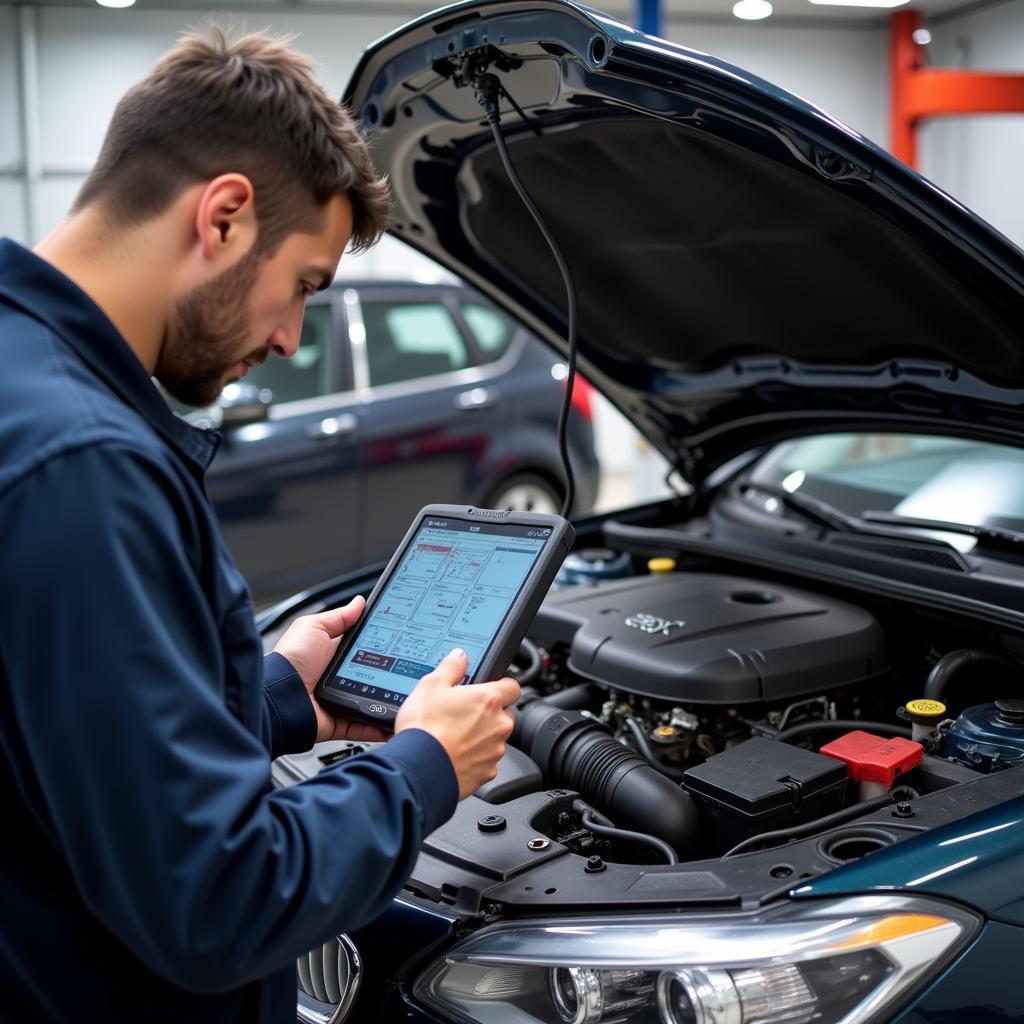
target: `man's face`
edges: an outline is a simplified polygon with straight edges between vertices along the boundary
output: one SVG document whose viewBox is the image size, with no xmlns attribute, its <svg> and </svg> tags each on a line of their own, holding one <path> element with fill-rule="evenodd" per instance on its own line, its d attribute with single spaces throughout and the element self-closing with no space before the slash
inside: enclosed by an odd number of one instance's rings
<svg viewBox="0 0 1024 1024">
<path fill-rule="evenodd" d="M 177 303 L 168 326 L 155 371 L 156 378 L 174 398 L 193 407 L 212 405 L 226 384 L 245 376 L 250 366 L 261 363 L 272 354 L 288 358 L 298 349 L 305 300 L 313 293 L 329 285 L 352 232 L 352 207 L 347 195 L 334 196 L 324 209 L 322 221 L 315 234 L 297 233 L 288 236 L 273 255 L 268 257 L 251 250 L 232 266 L 213 279 L 193 289 Z"/>
</svg>

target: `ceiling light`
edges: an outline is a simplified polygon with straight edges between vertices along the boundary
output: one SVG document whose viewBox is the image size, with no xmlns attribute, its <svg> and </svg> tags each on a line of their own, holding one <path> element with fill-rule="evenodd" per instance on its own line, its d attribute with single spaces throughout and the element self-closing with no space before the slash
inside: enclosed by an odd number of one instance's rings
<svg viewBox="0 0 1024 1024">
<path fill-rule="evenodd" d="M 103 7 L 120 9 L 134 6 L 135 0 L 97 0 L 98 4 Z"/>
<path fill-rule="evenodd" d="M 875 8 L 894 8 L 906 4 L 910 0 L 809 0 L 810 3 L 821 5 Z"/>
<path fill-rule="evenodd" d="M 771 15 L 773 10 L 772 5 L 768 0 L 738 0 L 733 7 L 733 14 L 738 18 L 745 20 L 761 20 Z"/>
<path fill-rule="evenodd" d="M 915 43 L 922 46 L 928 46 L 932 41 L 932 36 L 929 30 L 925 28 L 918 28 L 913 31 L 912 38 Z"/>
</svg>

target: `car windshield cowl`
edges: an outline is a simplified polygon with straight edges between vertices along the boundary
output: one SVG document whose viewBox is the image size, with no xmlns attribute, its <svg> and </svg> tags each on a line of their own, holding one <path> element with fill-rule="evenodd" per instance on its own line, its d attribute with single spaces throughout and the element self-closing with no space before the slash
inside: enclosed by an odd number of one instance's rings
<svg viewBox="0 0 1024 1024">
<path fill-rule="evenodd" d="M 862 522 L 891 526 L 897 528 L 928 529 L 974 537 L 980 546 L 1020 553 L 1024 553 L 1024 532 L 998 527 L 978 525 L 907 516 L 882 511 L 868 510 L 862 513 Z"/>
<path fill-rule="evenodd" d="M 742 478 L 736 482 L 736 488 L 743 493 L 752 492 L 765 494 L 809 521 L 828 530 L 916 542 L 922 545 L 956 550 L 956 546 L 945 538 L 909 533 L 905 531 L 927 530 L 973 537 L 978 548 L 1019 554 L 1024 553 L 1024 533 L 1003 528 L 981 526 L 908 516 L 873 510 L 866 511 L 859 516 L 853 516 L 820 499 L 788 491 L 785 487 L 762 482 L 749 478 Z"/>
</svg>

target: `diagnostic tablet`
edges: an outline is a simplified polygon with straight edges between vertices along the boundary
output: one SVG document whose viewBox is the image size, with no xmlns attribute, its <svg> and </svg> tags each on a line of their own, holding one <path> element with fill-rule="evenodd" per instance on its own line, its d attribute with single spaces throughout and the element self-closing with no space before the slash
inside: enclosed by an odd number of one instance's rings
<svg viewBox="0 0 1024 1024">
<path fill-rule="evenodd" d="M 469 656 L 465 682 L 485 681 L 503 676 L 576 535 L 569 522 L 556 515 L 431 504 L 421 510 L 371 594 L 359 622 L 345 636 L 314 693 L 319 702 L 351 717 L 390 726 L 400 707 L 422 676 L 432 671 L 453 648 L 461 647 Z"/>
</svg>

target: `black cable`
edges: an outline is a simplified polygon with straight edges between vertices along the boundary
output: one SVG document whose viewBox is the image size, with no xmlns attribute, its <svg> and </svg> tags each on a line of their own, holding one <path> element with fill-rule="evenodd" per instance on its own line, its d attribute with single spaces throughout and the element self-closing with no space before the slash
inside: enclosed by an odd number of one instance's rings
<svg viewBox="0 0 1024 1024">
<path fill-rule="evenodd" d="M 668 864 L 679 864 L 678 856 L 669 844 L 658 838 L 649 834 L 630 831 L 599 823 L 596 819 L 596 813 L 589 808 L 581 814 L 582 825 L 596 835 L 611 839 L 639 843 L 650 847 L 660 852 Z"/>
<path fill-rule="evenodd" d="M 567 430 L 576 371 L 577 327 L 577 302 L 575 289 L 569 268 L 555 240 L 512 165 L 505 141 L 500 129 L 500 113 L 498 99 L 501 83 L 494 74 L 483 74 L 478 78 L 475 90 L 477 99 L 484 111 L 505 171 L 515 190 L 533 218 L 551 251 L 564 281 L 567 295 L 568 341 L 566 388 L 557 428 L 559 450 L 566 478 L 566 492 L 561 511 L 562 517 L 569 517 L 575 496 L 575 484 L 568 451 Z"/>
<path fill-rule="evenodd" d="M 542 660 L 539 648 L 528 639 L 524 637 L 521 642 L 517 653 L 517 657 L 525 655 L 527 664 L 522 669 L 517 669 L 514 665 L 509 667 L 509 672 L 519 683 L 521 687 L 531 684 L 539 677 L 542 667 Z"/>
<path fill-rule="evenodd" d="M 504 83 L 500 83 L 499 86 L 501 92 L 513 107 L 521 119 L 537 136 L 541 136 L 543 133 L 540 128 L 533 119 L 528 118 L 504 85 Z"/>
<path fill-rule="evenodd" d="M 817 720 L 797 724 L 769 737 L 777 741 L 788 742 L 803 736 L 826 732 L 843 732 L 859 730 L 888 737 L 895 736 L 911 738 L 912 732 L 909 727 L 880 722 L 853 720 Z"/>
<path fill-rule="evenodd" d="M 834 826 L 875 811 L 903 797 L 898 795 L 902 791 L 898 789 L 840 810 L 810 822 L 788 828 L 765 833 L 746 839 L 723 854 L 723 859 L 738 855 L 753 847 L 783 839 L 795 839 L 825 831 Z"/>
<path fill-rule="evenodd" d="M 639 722 L 633 716 L 626 716 L 623 721 L 635 742 L 639 752 L 652 767 L 676 782 L 681 782 L 683 777 L 683 771 L 664 764 L 659 760 Z"/>
</svg>

